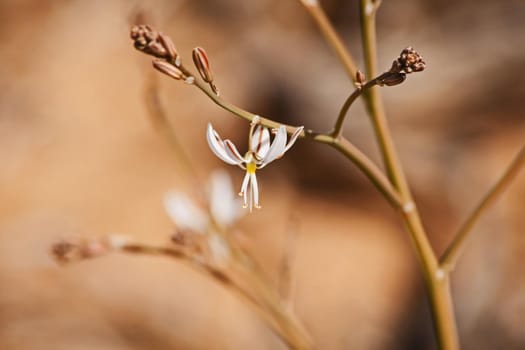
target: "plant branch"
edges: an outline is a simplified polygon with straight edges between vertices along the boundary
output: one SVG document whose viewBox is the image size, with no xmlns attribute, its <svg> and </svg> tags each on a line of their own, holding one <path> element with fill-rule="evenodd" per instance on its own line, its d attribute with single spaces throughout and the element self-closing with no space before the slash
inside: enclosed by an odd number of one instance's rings
<svg viewBox="0 0 525 350">
<path fill-rule="evenodd" d="M 354 60 L 341 39 L 333 27 L 329 19 L 327 18 L 325 13 L 317 0 L 301 0 L 301 2 L 314 20 L 321 32 L 327 42 L 335 52 L 342 64 L 351 80 L 355 82 L 357 69 Z"/>
<path fill-rule="evenodd" d="M 441 268 L 445 271 L 448 272 L 453 270 L 457 261 L 468 238 L 478 220 L 485 211 L 488 210 L 509 186 L 516 177 L 520 171 L 525 165 L 525 146 L 523 146 L 501 177 L 496 183 L 485 195 L 472 211 L 454 236 L 453 240 L 444 253 L 440 261 Z"/>
<path fill-rule="evenodd" d="M 404 204 L 401 212 L 403 221 L 408 229 L 421 265 L 429 297 L 436 336 L 440 350 L 455 350 L 459 348 L 459 344 L 452 302 L 450 295 L 450 288 L 447 274 L 440 270 L 437 258 L 431 246 L 414 202 L 404 173 L 396 152 L 385 114 L 380 94 L 378 87 L 373 87 L 365 92 L 366 103 L 388 176 L 392 184 L 399 194 Z M 360 11 L 363 48 L 365 58 L 366 76 L 377 76 L 377 69 L 376 24 L 375 26 L 376 13 L 380 4 L 380 0 L 360 0 Z"/>
<path fill-rule="evenodd" d="M 389 133 L 389 128 L 385 114 L 380 92 L 378 87 L 373 87 L 365 92 L 365 97 L 366 103 L 371 119 L 387 173 L 395 188 L 398 189 L 404 199 L 409 200 L 410 198 L 408 186 L 397 156 L 395 152 L 393 141 Z M 366 76 L 376 76 L 378 71 L 377 67 L 376 26 L 375 24 L 376 14 L 380 1 L 368 0 L 361 0 L 360 5 L 361 25 L 363 40 L 363 47 L 365 59 Z"/>
<path fill-rule="evenodd" d="M 331 136 L 338 138 L 342 133 L 342 128 L 348 111 L 351 106 L 359 96 L 363 95 L 366 91 L 379 83 L 379 77 L 366 82 L 364 85 L 358 85 L 356 89 L 351 93 L 343 105 L 341 109 L 335 124 L 332 133 L 331 131 Z"/>
<path fill-rule="evenodd" d="M 300 136 L 318 142 L 328 144 L 336 149 L 355 164 L 369 179 L 373 184 L 387 199 L 395 208 L 401 208 L 403 204 L 401 199 L 392 186 L 389 181 L 377 166 L 363 153 L 349 141 L 340 137 L 336 138 L 329 134 L 318 133 L 306 128 Z M 288 133 L 291 134 L 297 129 L 297 127 L 276 122 L 268 118 L 259 116 L 238 107 L 224 100 L 216 94 L 205 84 L 196 78 L 192 84 L 196 86 L 202 91 L 218 105 L 233 114 L 251 122 L 256 117 L 258 117 L 261 125 L 271 128 L 277 128 L 283 124 L 286 128 Z M 192 76 L 188 70 L 181 66 L 179 68 L 185 75 Z"/>
</svg>

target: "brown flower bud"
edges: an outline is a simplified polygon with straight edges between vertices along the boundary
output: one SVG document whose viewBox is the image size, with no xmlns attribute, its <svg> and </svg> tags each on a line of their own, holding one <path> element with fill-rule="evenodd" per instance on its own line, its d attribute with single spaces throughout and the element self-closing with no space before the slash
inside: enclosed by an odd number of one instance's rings
<svg viewBox="0 0 525 350">
<path fill-rule="evenodd" d="M 152 62 L 154 68 L 163 73 L 173 78 L 173 79 L 180 80 L 185 78 L 185 77 L 181 70 L 169 63 L 159 59 L 154 59 Z"/>
<path fill-rule="evenodd" d="M 193 49 L 192 55 L 194 63 L 202 78 L 205 82 L 209 83 L 213 83 L 213 77 L 211 72 L 208 58 L 205 50 L 199 47 Z"/>
<path fill-rule="evenodd" d="M 390 72 L 395 73 L 403 73 L 410 74 L 408 73 L 423 71 L 425 68 L 425 63 L 421 55 L 419 55 L 412 47 L 408 47 L 403 50 L 398 58 L 393 62 Z"/>
<path fill-rule="evenodd" d="M 174 52 L 176 53 L 173 45 L 169 46 L 169 43 L 165 41 L 162 41 L 161 34 L 148 25 L 136 25 L 131 28 L 130 32 L 130 36 L 134 43 L 134 47 L 138 50 L 150 55 L 160 58 L 171 59 Z"/>
<path fill-rule="evenodd" d="M 356 75 L 356 83 L 360 85 L 361 85 L 365 82 L 366 78 L 364 73 L 359 70 L 357 70 Z"/>
<path fill-rule="evenodd" d="M 178 54 L 174 44 L 171 39 L 171 38 L 164 34 L 160 33 L 158 38 L 160 43 L 167 53 L 168 59 L 175 60 L 178 58 Z"/>
</svg>

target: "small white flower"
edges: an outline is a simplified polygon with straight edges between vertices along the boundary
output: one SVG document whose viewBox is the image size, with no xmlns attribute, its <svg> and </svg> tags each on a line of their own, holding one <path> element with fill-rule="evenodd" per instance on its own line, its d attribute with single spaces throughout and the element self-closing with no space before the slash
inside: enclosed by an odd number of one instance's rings
<svg viewBox="0 0 525 350">
<path fill-rule="evenodd" d="M 251 213 L 253 207 L 260 208 L 259 201 L 258 185 L 255 173 L 257 169 L 261 169 L 276 159 L 280 158 L 295 142 L 304 128 L 301 126 L 296 129 L 287 144 L 287 136 L 286 127 L 282 125 L 275 131 L 275 136 L 272 142 L 270 142 L 270 133 L 269 129 L 260 125 L 258 116 L 252 121 L 249 136 L 249 149 L 243 157 L 238 151 L 236 147 L 231 141 L 227 139 L 223 141 L 209 122 L 207 129 L 207 140 L 210 147 L 216 156 L 225 162 L 232 165 L 237 165 L 246 171 L 239 195 L 243 197 L 244 204 L 243 207 L 248 207 Z"/>
<path fill-rule="evenodd" d="M 232 184 L 229 176 L 225 171 L 219 170 L 211 174 L 208 191 L 208 203 L 209 207 L 205 210 L 194 203 L 188 196 L 183 193 L 175 191 L 169 192 L 164 196 L 164 205 L 168 214 L 180 230 L 188 230 L 195 233 L 206 234 L 210 229 L 212 222 L 224 228 L 229 228 L 240 216 L 242 212 L 238 208 L 239 202 L 232 194 Z"/>
</svg>

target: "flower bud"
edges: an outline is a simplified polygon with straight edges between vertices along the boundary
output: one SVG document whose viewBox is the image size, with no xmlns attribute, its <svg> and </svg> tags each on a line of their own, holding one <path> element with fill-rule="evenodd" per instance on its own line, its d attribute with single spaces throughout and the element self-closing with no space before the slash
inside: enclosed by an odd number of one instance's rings
<svg viewBox="0 0 525 350">
<path fill-rule="evenodd" d="M 209 83 L 213 83 L 213 77 L 211 72 L 208 58 L 205 50 L 199 47 L 193 49 L 192 55 L 194 63 L 202 78 L 205 82 Z"/>
<path fill-rule="evenodd" d="M 158 38 L 160 43 L 166 52 L 167 54 L 167 59 L 176 60 L 177 60 L 178 56 L 178 54 L 174 44 L 170 38 L 166 35 L 160 33 Z"/>
<path fill-rule="evenodd" d="M 398 58 L 393 62 L 390 72 L 395 73 L 401 73 L 410 74 L 408 73 L 423 71 L 425 68 L 426 63 L 424 61 L 421 55 L 415 51 L 412 47 L 408 47 L 403 50 Z"/>
<path fill-rule="evenodd" d="M 176 80 L 179 80 L 184 79 L 184 74 L 176 67 L 171 64 L 159 59 L 154 59 L 152 62 L 154 68 L 163 73 L 171 77 Z"/>
</svg>

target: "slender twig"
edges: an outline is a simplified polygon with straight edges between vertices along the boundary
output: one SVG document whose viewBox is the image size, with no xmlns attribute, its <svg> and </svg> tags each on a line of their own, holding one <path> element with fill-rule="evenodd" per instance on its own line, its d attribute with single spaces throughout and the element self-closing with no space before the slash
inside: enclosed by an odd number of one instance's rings
<svg viewBox="0 0 525 350">
<path fill-rule="evenodd" d="M 430 301 L 436 335 L 440 349 L 445 350 L 455 350 L 459 348 L 459 344 L 450 290 L 448 274 L 440 269 L 436 255 L 431 246 L 414 202 L 400 162 L 397 156 L 386 118 L 378 87 L 374 87 L 365 92 L 368 110 L 383 159 L 387 173 L 393 185 L 397 190 L 404 203 L 402 214 L 402 218 L 410 234 L 422 268 Z M 360 8 L 361 24 L 366 71 L 366 76 L 377 76 L 377 56 L 375 19 L 380 0 L 360 0 Z"/>
<path fill-rule="evenodd" d="M 365 97 L 366 103 L 371 119 L 387 173 L 392 182 L 402 195 L 404 199 L 408 199 L 409 190 L 399 161 L 394 149 L 393 141 L 389 134 L 389 128 L 385 114 L 379 88 L 373 87 L 365 92 Z M 360 0 L 361 27 L 363 47 L 365 59 L 366 76 L 375 77 L 378 73 L 377 65 L 376 28 L 375 23 L 376 13 L 379 5 L 379 1 L 369 0 Z"/>
<path fill-rule="evenodd" d="M 524 146 L 515 157 L 502 176 L 496 183 L 484 196 L 472 211 L 456 233 L 451 243 L 445 251 L 440 260 L 440 264 L 442 269 L 447 272 L 453 270 L 468 237 L 480 217 L 502 194 L 509 186 L 516 177 L 520 171 L 525 165 L 525 146 Z"/>
<path fill-rule="evenodd" d="M 336 138 L 329 134 L 318 133 L 306 128 L 300 136 L 318 142 L 328 144 L 332 146 L 343 154 L 346 158 L 350 160 L 365 174 L 379 191 L 384 194 L 391 204 L 396 208 L 402 208 L 403 204 L 400 198 L 388 180 L 378 167 L 363 153 L 349 141 L 340 137 Z M 204 83 L 197 79 L 192 83 L 202 91 L 218 105 L 229 112 L 250 122 L 257 117 L 261 125 L 271 128 L 277 128 L 283 124 L 286 128 L 288 133 L 291 134 L 298 128 L 296 127 L 276 122 L 268 118 L 257 115 L 240 108 L 226 101 L 221 97 L 216 94 Z M 181 65 L 179 68 L 186 76 L 193 76 L 191 72 Z"/>
<path fill-rule="evenodd" d="M 353 59 L 350 53 L 337 33 L 317 0 L 300 0 L 319 28 L 320 31 L 323 35 L 327 42 L 335 52 L 342 64 L 351 80 L 355 82 L 357 69 Z"/>
<path fill-rule="evenodd" d="M 144 98 L 146 107 L 149 113 L 152 124 L 156 131 L 164 135 L 170 144 L 172 149 L 179 161 L 183 166 L 187 177 L 198 183 L 199 181 L 199 175 L 186 152 L 174 130 L 176 129 L 171 125 L 166 113 L 164 106 L 161 100 L 158 81 L 158 75 L 148 70 L 144 87 Z"/>
<path fill-rule="evenodd" d="M 128 253 L 164 256 L 184 261 L 190 262 L 192 267 L 206 273 L 229 289 L 240 295 L 247 301 L 256 307 L 256 311 L 268 322 L 279 337 L 292 349 L 303 350 L 312 349 L 311 341 L 298 320 L 284 309 L 279 301 L 278 296 L 270 292 L 268 285 L 252 276 L 247 283 L 245 274 L 242 279 L 238 278 L 234 274 L 193 258 L 183 250 L 175 247 L 161 247 L 148 245 L 141 243 L 128 243 L 121 246 L 119 250 Z M 235 268 L 235 272 L 239 273 L 239 269 Z"/>
<path fill-rule="evenodd" d="M 364 94 L 369 89 L 378 84 L 382 76 L 387 75 L 384 72 L 382 75 L 367 82 L 363 85 L 358 85 L 356 89 L 352 92 L 346 100 L 341 109 L 335 124 L 331 135 L 336 138 L 340 136 L 342 132 L 342 127 L 348 111 L 357 98 Z"/>
</svg>

